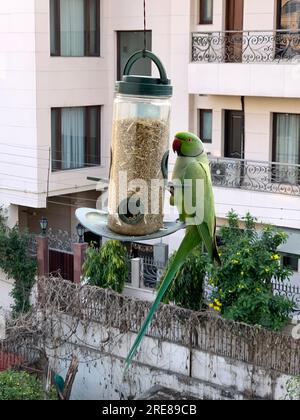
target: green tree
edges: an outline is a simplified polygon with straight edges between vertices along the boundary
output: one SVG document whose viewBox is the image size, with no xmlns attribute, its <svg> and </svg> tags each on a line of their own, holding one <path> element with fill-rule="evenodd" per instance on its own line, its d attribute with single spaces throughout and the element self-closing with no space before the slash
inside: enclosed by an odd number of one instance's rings
<svg viewBox="0 0 300 420">
<path fill-rule="evenodd" d="M 23 371 L 8 370 L 0 373 L 0 400 L 45 400 L 45 395 L 41 382 L 38 378 Z M 48 396 L 47 395 L 47 399 L 56 400 L 56 390 L 52 387 Z"/>
<path fill-rule="evenodd" d="M 220 234 L 222 242 L 220 249 L 220 256 L 223 264 L 219 267 L 213 265 L 210 270 L 210 282 L 215 288 L 210 306 L 226 318 L 254 325 L 259 325 L 268 329 L 279 330 L 287 323 L 293 305 L 289 300 L 283 297 L 273 295 L 272 280 L 283 281 L 289 279 L 291 271 L 280 264 L 280 257 L 277 252 L 278 247 L 287 240 L 287 235 L 283 232 L 269 226 L 264 228 L 260 233 L 255 230 L 255 219 L 248 213 L 244 220 L 244 229 L 240 228 L 237 214 L 233 211 L 228 214 L 228 226 L 222 227 Z"/>
<path fill-rule="evenodd" d="M 29 256 L 28 249 L 32 236 L 26 232 L 20 232 L 17 226 L 11 229 L 6 226 L 3 212 L 0 208 L 0 267 L 5 273 L 9 277 L 15 280 L 13 289 L 11 294 L 14 300 L 13 310 L 15 314 L 26 312 L 30 309 L 30 296 L 33 285 L 35 281 L 36 269 L 36 261 Z"/>
<path fill-rule="evenodd" d="M 175 303 L 177 306 L 196 311 L 202 310 L 204 306 L 203 293 L 204 284 L 207 268 L 208 261 L 207 256 L 202 254 L 199 249 L 189 255 L 182 267 L 178 272 L 174 280 L 172 285 L 166 294 L 163 299 L 163 303 L 169 304 L 171 302 Z M 174 258 L 175 254 L 170 257 L 166 270 L 168 269 Z M 160 284 L 159 282 L 158 287 L 159 289 Z M 163 274 L 162 278 L 164 278 Z"/>
<path fill-rule="evenodd" d="M 126 255 L 126 248 L 118 241 L 107 241 L 99 250 L 93 245 L 90 246 L 87 251 L 87 256 L 83 268 L 83 276 L 87 278 L 90 285 L 105 288 L 109 288 L 119 293 L 122 293 L 128 274 L 128 263 Z"/>
</svg>

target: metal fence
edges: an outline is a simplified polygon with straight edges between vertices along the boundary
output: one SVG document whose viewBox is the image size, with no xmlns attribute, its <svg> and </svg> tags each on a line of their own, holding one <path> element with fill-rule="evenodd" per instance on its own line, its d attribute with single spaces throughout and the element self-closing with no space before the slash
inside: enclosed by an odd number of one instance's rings
<svg viewBox="0 0 300 420">
<path fill-rule="evenodd" d="M 214 186 L 228 188 L 237 188 L 246 190 L 267 192 L 271 193 L 298 196 L 300 195 L 300 165 L 287 164 L 272 162 L 254 161 L 237 159 L 217 158 L 210 158 L 211 171 L 212 175 L 212 179 Z"/>
<path fill-rule="evenodd" d="M 278 30 L 276 31 L 226 31 L 204 32 L 197 32 L 192 34 L 192 61 L 204 63 L 261 63 L 290 62 L 297 61 L 300 57 L 300 31 L 294 31 Z"/>
<path fill-rule="evenodd" d="M 74 262 L 73 245 L 77 240 L 77 235 L 70 235 L 69 232 L 60 230 L 56 231 L 49 229 L 47 233 L 49 244 L 49 273 L 59 273 L 65 280 L 74 281 Z"/>
<path fill-rule="evenodd" d="M 128 263 L 128 276 L 127 283 L 129 284 L 138 286 L 139 288 L 143 288 L 153 290 L 155 289 L 165 269 L 166 263 L 161 262 L 156 260 L 152 257 L 132 258 L 129 255 L 127 259 Z"/>
<path fill-rule="evenodd" d="M 286 283 L 276 281 L 272 282 L 273 291 L 274 295 L 284 297 L 290 300 L 293 304 L 293 309 L 291 315 L 292 317 L 300 314 L 300 287 Z M 214 289 L 214 287 L 210 285 L 206 278 L 204 289 L 204 298 L 206 302 L 209 302 L 212 293 Z"/>
<path fill-rule="evenodd" d="M 0 340 L 0 371 L 3 371 L 12 368 L 27 366 L 32 365 L 39 360 L 40 354 L 37 350 L 37 344 L 31 336 L 17 342 L 14 340 Z"/>
<path fill-rule="evenodd" d="M 275 295 L 285 297 L 292 301 L 294 306 L 293 309 L 293 314 L 296 315 L 300 315 L 300 287 L 294 286 L 289 284 L 276 282 L 273 282 L 273 291 Z"/>
</svg>

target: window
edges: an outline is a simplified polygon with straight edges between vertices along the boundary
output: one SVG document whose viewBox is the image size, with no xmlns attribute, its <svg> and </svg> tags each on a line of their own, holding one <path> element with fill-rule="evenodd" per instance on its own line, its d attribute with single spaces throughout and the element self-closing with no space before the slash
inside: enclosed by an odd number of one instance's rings
<svg viewBox="0 0 300 420">
<path fill-rule="evenodd" d="M 87 56 L 100 56 L 100 0 L 50 0 L 50 24 L 51 56 L 72 56 L 76 57 Z"/>
<path fill-rule="evenodd" d="M 118 80 L 121 80 L 124 68 L 128 60 L 136 51 L 144 49 L 144 31 L 117 31 L 117 76 Z M 151 76 L 151 60 L 147 59 L 143 59 L 138 61 L 133 67 L 132 74 L 135 74 L 145 76 Z M 151 51 L 152 47 L 152 32 L 147 30 L 146 35 L 146 46 L 147 50 Z"/>
<path fill-rule="evenodd" d="M 294 41 L 297 35 L 288 32 L 298 31 L 299 34 L 300 24 L 300 0 L 277 0 L 278 9 L 277 16 L 277 29 L 286 31 L 285 33 L 283 32 L 277 35 L 276 56 L 278 58 L 290 58 L 299 55 L 300 48 L 299 43 L 295 42 Z"/>
<path fill-rule="evenodd" d="M 278 0 L 278 29 L 289 30 L 300 30 L 300 0 Z"/>
<path fill-rule="evenodd" d="M 55 108 L 51 110 L 52 153 L 52 171 L 75 169 L 92 166 L 96 166 L 100 165 L 100 130 L 101 108 L 98 106 L 93 106 L 89 107 Z"/>
<path fill-rule="evenodd" d="M 212 110 L 205 110 L 201 109 L 203 110 L 199 110 L 199 135 L 203 143 L 212 143 Z"/>
<path fill-rule="evenodd" d="M 278 166 L 276 170 L 276 181 L 280 182 L 284 182 L 292 184 L 297 184 L 299 181 L 299 173 L 298 168 L 291 165 L 296 165 L 300 164 L 300 115 L 296 114 L 291 114 L 275 113 L 273 117 L 274 118 L 273 133 L 273 161 L 276 162 L 286 164 L 290 164 L 290 166 L 286 165 Z"/>
<path fill-rule="evenodd" d="M 282 256 L 282 263 L 283 267 L 291 269 L 295 272 L 298 272 L 299 268 L 299 256 L 294 255 L 290 254 L 286 254 Z"/>
<path fill-rule="evenodd" d="M 202 24 L 212 24 L 213 22 L 213 0 L 200 0 L 200 16 L 199 23 Z"/>
</svg>

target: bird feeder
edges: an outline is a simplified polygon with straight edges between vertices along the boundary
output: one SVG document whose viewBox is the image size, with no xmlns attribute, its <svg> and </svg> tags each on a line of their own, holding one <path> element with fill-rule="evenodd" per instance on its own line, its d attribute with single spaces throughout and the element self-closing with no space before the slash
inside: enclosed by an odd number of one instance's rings
<svg viewBox="0 0 300 420">
<path fill-rule="evenodd" d="M 131 236 L 139 236 L 152 234 L 163 228 L 163 214 L 165 189 L 164 184 L 167 178 L 167 167 L 169 144 L 169 128 L 171 104 L 172 88 L 163 65 L 157 56 L 148 51 L 139 51 L 130 58 L 125 67 L 122 80 L 117 82 L 115 95 L 112 137 L 112 154 L 109 185 L 109 201 L 108 228 L 117 234 Z M 159 71 L 160 77 L 156 78 L 136 75 L 130 75 L 132 67 L 137 61 L 149 57 L 156 65 Z"/>
</svg>

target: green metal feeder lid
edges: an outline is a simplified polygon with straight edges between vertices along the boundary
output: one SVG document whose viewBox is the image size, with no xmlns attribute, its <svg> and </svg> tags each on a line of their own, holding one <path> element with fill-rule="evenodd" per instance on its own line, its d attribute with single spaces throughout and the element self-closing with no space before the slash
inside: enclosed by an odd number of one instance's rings
<svg viewBox="0 0 300 420">
<path fill-rule="evenodd" d="M 149 51 L 139 51 L 130 57 L 125 67 L 122 81 L 118 81 L 116 84 L 116 93 L 140 96 L 167 97 L 171 97 L 173 93 L 173 88 L 170 79 L 168 79 L 165 69 L 158 57 Z M 144 76 L 130 75 L 130 70 L 135 62 L 143 58 L 150 58 L 157 66 L 160 73 L 160 78 L 155 78 Z"/>
</svg>

